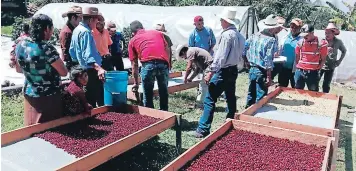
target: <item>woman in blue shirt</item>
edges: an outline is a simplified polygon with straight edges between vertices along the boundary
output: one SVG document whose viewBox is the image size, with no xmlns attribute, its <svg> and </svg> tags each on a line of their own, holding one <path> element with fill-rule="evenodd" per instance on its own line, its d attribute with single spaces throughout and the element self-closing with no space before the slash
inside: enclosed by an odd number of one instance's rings
<svg viewBox="0 0 356 171">
<path fill-rule="evenodd" d="M 25 126 L 32 125 L 32 124 L 41 123 L 60 118 L 62 115 L 62 105 L 59 84 L 60 86 L 60 76 L 66 76 L 68 72 L 63 62 L 60 58 L 58 53 L 54 46 L 47 42 L 51 37 L 53 33 L 53 23 L 51 18 L 44 14 L 40 14 L 33 17 L 31 22 L 30 37 L 25 38 L 17 45 L 15 55 L 16 53 L 16 71 L 24 74 L 25 78 L 24 93 L 25 100 L 24 105 L 24 122 Z"/>
</svg>

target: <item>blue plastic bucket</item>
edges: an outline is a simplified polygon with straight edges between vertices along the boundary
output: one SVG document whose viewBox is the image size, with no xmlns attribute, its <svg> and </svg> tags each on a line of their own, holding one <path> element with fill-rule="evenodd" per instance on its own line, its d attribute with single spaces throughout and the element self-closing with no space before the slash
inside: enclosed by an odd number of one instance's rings
<svg viewBox="0 0 356 171">
<path fill-rule="evenodd" d="M 119 106 L 122 104 L 126 104 L 127 102 L 127 96 L 128 76 L 128 72 L 124 71 L 109 71 L 105 73 L 104 93 L 104 104 L 106 105 L 115 106 Z"/>
</svg>

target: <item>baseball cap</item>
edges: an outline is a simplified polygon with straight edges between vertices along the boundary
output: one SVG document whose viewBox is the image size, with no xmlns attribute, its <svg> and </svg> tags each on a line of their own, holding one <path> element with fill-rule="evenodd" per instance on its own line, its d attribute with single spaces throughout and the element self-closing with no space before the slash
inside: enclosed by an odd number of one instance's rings
<svg viewBox="0 0 356 171">
<path fill-rule="evenodd" d="M 107 29 L 111 30 L 112 31 L 116 31 L 116 24 L 114 22 L 110 21 L 107 23 Z"/>
<path fill-rule="evenodd" d="M 292 24 L 292 23 L 298 26 L 302 26 L 303 25 L 303 21 L 302 20 L 298 18 L 293 18 L 295 19 L 291 19 L 293 20 L 289 23 Z"/>
<path fill-rule="evenodd" d="M 301 29 L 301 34 L 299 35 L 303 36 L 307 35 L 309 33 L 314 32 L 314 26 L 310 24 L 305 24 Z"/>
<path fill-rule="evenodd" d="M 194 19 L 194 23 L 201 21 L 203 21 L 203 17 L 201 16 L 196 16 Z"/>
</svg>

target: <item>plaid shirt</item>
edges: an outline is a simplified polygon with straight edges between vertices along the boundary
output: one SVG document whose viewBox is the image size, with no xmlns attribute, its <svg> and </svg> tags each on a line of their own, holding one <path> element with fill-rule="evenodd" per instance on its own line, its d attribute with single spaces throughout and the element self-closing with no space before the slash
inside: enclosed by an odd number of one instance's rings
<svg viewBox="0 0 356 171">
<path fill-rule="evenodd" d="M 60 76 L 58 72 L 50 65 L 59 59 L 60 59 L 59 54 L 55 48 L 55 47 L 50 44 L 45 42 L 37 43 L 33 42 L 30 38 L 26 38 L 17 45 L 16 50 L 16 58 L 25 76 L 24 93 L 29 96 L 34 97 L 49 96 L 60 92 L 59 83 L 60 85 Z"/>
<path fill-rule="evenodd" d="M 250 62 L 252 66 L 257 66 L 261 67 L 265 69 L 272 69 L 273 67 L 273 59 L 274 55 L 278 50 L 278 40 L 274 37 L 272 37 L 266 36 L 260 33 L 257 33 L 253 35 L 246 41 L 245 45 L 245 49 L 243 53 L 243 55 L 247 57 L 248 61 Z"/>
</svg>

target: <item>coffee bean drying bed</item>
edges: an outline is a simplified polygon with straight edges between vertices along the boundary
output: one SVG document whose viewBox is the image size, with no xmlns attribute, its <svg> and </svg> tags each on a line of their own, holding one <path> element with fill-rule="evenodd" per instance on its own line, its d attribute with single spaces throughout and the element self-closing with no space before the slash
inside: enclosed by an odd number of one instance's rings
<svg viewBox="0 0 356 171">
<path fill-rule="evenodd" d="M 2 148 L 1 159 L 2 170 L 50 170 L 71 171 L 75 170 L 80 171 L 89 170 L 125 152 L 143 142 L 172 127 L 176 128 L 176 140 L 177 152 L 179 153 L 181 146 L 181 133 L 180 122 L 181 116 L 173 113 L 138 106 L 128 105 L 123 105 L 116 108 L 109 106 L 101 107 L 92 110 L 91 115 L 85 115 L 69 116 L 45 123 L 29 126 L 5 133 L 1 134 L 1 144 Z"/>
</svg>

